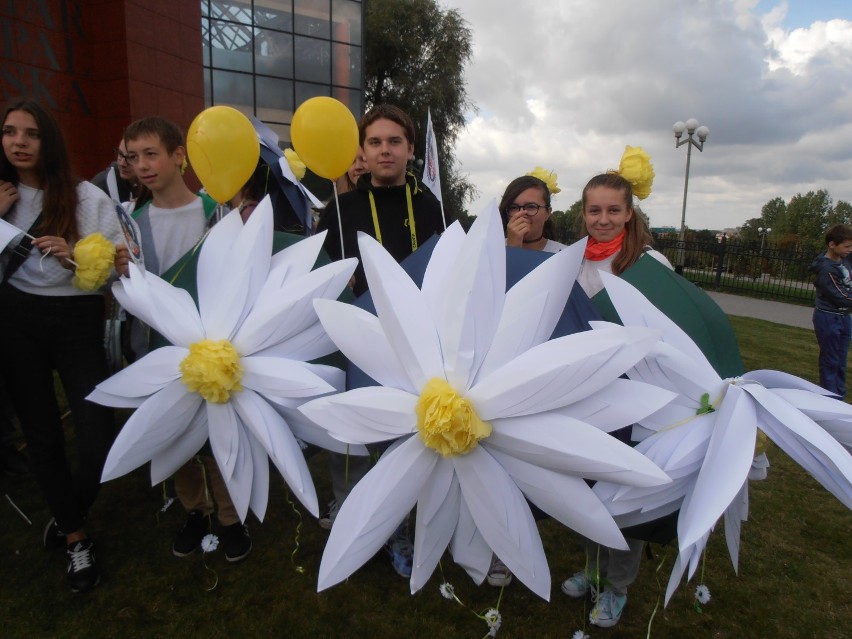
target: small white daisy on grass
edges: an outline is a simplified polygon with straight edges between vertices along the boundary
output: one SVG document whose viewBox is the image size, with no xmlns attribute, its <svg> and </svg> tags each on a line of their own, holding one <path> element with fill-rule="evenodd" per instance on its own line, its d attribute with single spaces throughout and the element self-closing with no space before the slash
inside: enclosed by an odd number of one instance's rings
<svg viewBox="0 0 852 639">
<path fill-rule="evenodd" d="M 482 616 L 488 625 L 489 629 L 488 636 L 495 637 L 502 623 L 502 617 L 500 613 L 497 609 L 491 608 Z"/>
<path fill-rule="evenodd" d="M 590 639 L 590 636 L 587 634 L 582 630 L 578 630 L 572 635 L 572 639 Z"/>
<path fill-rule="evenodd" d="M 705 605 L 711 600 L 711 595 L 709 589 L 706 585 L 702 584 L 696 588 L 695 594 L 695 598 L 700 605 Z"/>
<path fill-rule="evenodd" d="M 455 595 L 454 588 L 449 582 L 445 582 L 440 585 L 439 589 L 442 596 L 446 599 L 450 600 L 455 599 Z"/>
<path fill-rule="evenodd" d="M 208 553 L 212 552 L 216 550 L 219 544 L 219 540 L 217 536 L 213 534 L 207 534 L 202 538 L 201 543 L 201 548 L 204 553 Z"/>
</svg>

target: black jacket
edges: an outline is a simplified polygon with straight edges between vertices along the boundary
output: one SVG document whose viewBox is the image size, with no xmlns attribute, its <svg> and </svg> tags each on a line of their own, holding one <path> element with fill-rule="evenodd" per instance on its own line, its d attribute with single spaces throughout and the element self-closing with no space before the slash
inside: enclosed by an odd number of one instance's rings
<svg viewBox="0 0 852 639">
<path fill-rule="evenodd" d="M 852 307 L 852 281 L 848 270 L 842 261 L 833 261 L 823 252 L 815 258 L 809 269 L 815 274 L 814 284 L 816 291 L 815 307 L 820 310 L 837 313 L 847 313 Z"/>
<path fill-rule="evenodd" d="M 399 262 L 412 253 L 412 242 L 408 221 L 408 211 L 405 185 L 388 187 L 371 185 L 371 176 L 368 172 L 360 177 L 354 190 L 339 196 L 343 233 L 343 243 L 346 257 L 360 257 L 357 241 L 357 232 L 361 231 L 376 237 L 369 195 L 371 191 L 374 197 L 383 247 Z M 419 184 L 413 174 L 408 174 L 406 180 L 412 194 L 412 207 L 415 223 L 415 231 L 418 247 L 433 235 L 444 231 L 440 202 L 427 188 Z M 328 230 L 324 243 L 324 249 L 333 260 L 341 260 L 341 253 L 337 206 L 332 199 L 319 218 L 318 231 Z M 368 289 L 363 267 L 360 263 L 355 272 L 354 294 L 360 295 Z"/>
</svg>

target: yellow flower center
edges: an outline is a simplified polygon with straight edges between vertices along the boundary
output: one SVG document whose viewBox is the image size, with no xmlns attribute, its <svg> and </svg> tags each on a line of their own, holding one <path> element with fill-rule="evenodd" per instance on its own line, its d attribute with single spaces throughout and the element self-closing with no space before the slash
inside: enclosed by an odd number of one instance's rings
<svg viewBox="0 0 852 639">
<path fill-rule="evenodd" d="M 416 408 L 419 435 L 424 444 L 438 452 L 445 457 L 467 454 L 475 447 L 480 440 L 491 435 L 492 426 L 478 417 L 469 401 L 457 394 L 453 388 L 443 379 L 433 378 L 424 387 L 420 395 Z"/>
<path fill-rule="evenodd" d="M 213 403 L 224 403 L 228 401 L 232 392 L 238 392 L 243 389 L 240 383 L 243 372 L 238 352 L 227 339 L 216 341 L 205 339 L 190 345 L 189 354 L 180 364 L 182 379 L 190 391 L 199 393 L 206 401 Z"/>
</svg>

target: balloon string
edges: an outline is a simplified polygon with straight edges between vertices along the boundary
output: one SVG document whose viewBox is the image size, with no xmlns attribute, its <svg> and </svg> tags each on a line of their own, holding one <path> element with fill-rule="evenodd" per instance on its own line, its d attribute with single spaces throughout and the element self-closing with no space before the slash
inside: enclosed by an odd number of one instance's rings
<svg viewBox="0 0 852 639">
<path fill-rule="evenodd" d="M 286 493 L 286 500 L 295 514 L 297 515 L 299 521 L 296 527 L 294 542 L 294 548 L 290 555 L 290 559 L 295 571 L 301 574 L 305 573 L 305 568 L 301 565 L 296 563 L 296 558 L 300 549 L 300 535 L 303 519 L 301 513 L 291 498 L 289 490 Z"/>
<path fill-rule="evenodd" d="M 338 196 L 338 191 L 336 185 L 336 181 L 332 180 L 333 192 L 337 211 L 338 221 L 339 236 L 341 253 L 341 259 L 346 258 L 345 253 L 342 226 L 342 219 Z"/>
</svg>

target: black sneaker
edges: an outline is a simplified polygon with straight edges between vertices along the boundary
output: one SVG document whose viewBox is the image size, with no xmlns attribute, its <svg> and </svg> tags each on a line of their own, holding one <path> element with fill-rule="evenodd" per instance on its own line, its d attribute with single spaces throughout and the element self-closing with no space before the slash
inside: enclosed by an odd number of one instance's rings
<svg viewBox="0 0 852 639">
<path fill-rule="evenodd" d="M 6 475 L 12 477 L 20 477 L 29 473 L 29 467 L 26 457 L 12 444 L 0 445 L 0 470 Z"/>
<path fill-rule="evenodd" d="M 55 520 L 52 516 L 48 521 L 43 532 L 43 544 L 45 549 L 50 550 L 56 550 L 67 547 L 66 537 L 64 532 L 60 530 Z"/>
<path fill-rule="evenodd" d="M 223 528 L 222 534 L 224 545 L 225 558 L 229 562 L 237 562 L 246 558 L 250 553 L 252 549 L 252 545 L 247 526 L 239 522 Z"/>
<path fill-rule="evenodd" d="M 89 590 L 97 586 L 100 581 L 100 573 L 95 559 L 94 546 L 92 540 L 87 538 L 67 545 L 66 552 L 68 559 L 67 578 L 73 592 L 81 592 Z"/>
<path fill-rule="evenodd" d="M 209 519 L 199 511 L 190 511 L 183 527 L 175 536 L 173 544 L 173 554 L 178 557 L 184 557 L 189 555 L 199 548 L 203 537 L 210 532 Z"/>
</svg>

